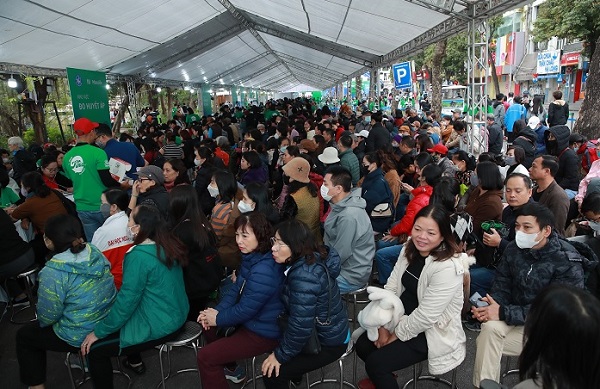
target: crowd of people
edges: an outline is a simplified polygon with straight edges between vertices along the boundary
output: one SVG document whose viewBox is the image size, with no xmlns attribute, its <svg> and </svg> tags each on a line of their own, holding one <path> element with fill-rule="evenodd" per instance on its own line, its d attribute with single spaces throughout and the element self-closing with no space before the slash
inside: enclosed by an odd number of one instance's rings
<svg viewBox="0 0 600 389">
<path fill-rule="evenodd" d="M 137 133 L 115 136 L 109 126 L 79 117 L 73 126 L 77 141 L 70 147 L 50 145 L 26 148 L 19 137 L 10 137 L 0 170 L 2 207 L 0 242 L 6 253 L 0 261 L 0 277 L 11 277 L 37 263 L 39 267 L 38 322 L 23 326 L 16 335 L 21 381 L 32 388 L 44 388 L 47 350 L 80 352 L 87 357 L 91 378 L 96 388 L 113 388 L 111 357 L 124 356 L 123 365 L 141 375 L 147 370 L 140 353 L 174 338 L 187 319 L 201 323 L 206 344 L 198 352 L 198 367 L 203 388 L 228 388 L 227 380 L 240 383 L 247 373 L 236 361 L 267 353 L 262 369 L 266 388 L 286 388 L 304 374 L 337 360 L 346 350 L 351 339 L 343 296 L 372 284 L 396 294 L 405 312 L 393 329 L 379 328 L 375 342 L 365 334 L 356 339 L 356 350 L 368 374 L 357 383 L 359 388 L 398 388 L 394 372 L 425 360 L 432 374 L 444 374 L 460 365 L 468 352 L 475 355 L 473 384 L 499 380 L 502 355 L 521 355 L 521 378 L 538 387 L 598 387 L 600 380 L 590 362 L 598 360 L 598 348 L 589 347 L 579 363 L 562 363 L 535 339 L 550 306 L 560 310 L 552 296 L 585 304 L 577 314 L 598 320 L 600 285 L 597 269 L 600 228 L 600 164 L 595 145 L 567 128 L 559 91 L 547 114 L 537 101 L 525 105 L 517 95 L 506 108 L 500 94 L 487 121 L 487 143 L 477 156 L 470 153 L 469 128 L 457 110 L 451 117 L 409 108 L 389 116 L 364 106 L 355 112 L 344 103 L 336 114 L 304 98 L 275 100 L 245 108 L 223 105 L 216 115 L 200 116 L 189 107 L 175 107 L 172 117 L 163 125 L 151 109 L 145 110 Z M 574 351 L 593 336 L 567 327 L 549 336 L 569 338 Z M 13 305 L 29 303 L 18 282 L 7 282 Z M 476 349 L 467 350 L 464 328 L 479 332 Z M 110 173 L 113 160 L 129 167 L 124 176 Z M 321 345 L 317 350 L 305 350 L 315 336 Z M 18 235 L 28 229 L 30 240 Z M 559 283 L 563 288 L 545 289 Z"/>
</svg>

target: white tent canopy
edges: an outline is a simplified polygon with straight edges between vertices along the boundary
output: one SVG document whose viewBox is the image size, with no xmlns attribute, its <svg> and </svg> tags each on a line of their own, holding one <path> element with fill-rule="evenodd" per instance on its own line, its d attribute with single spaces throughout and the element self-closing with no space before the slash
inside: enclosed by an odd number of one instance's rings
<svg viewBox="0 0 600 389">
<path fill-rule="evenodd" d="M 495 15 L 522 4 L 522 0 L 292 0 L 121 0 L 4 0 L 0 12 L 0 71 L 8 72 L 20 65 L 61 71 L 68 67 L 105 71 L 111 74 L 156 84 L 166 81 L 197 85 L 232 85 L 279 91 L 291 91 L 300 86 L 320 90 L 379 66 L 387 65 L 465 28 L 470 15 L 483 18 Z"/>
</svg>

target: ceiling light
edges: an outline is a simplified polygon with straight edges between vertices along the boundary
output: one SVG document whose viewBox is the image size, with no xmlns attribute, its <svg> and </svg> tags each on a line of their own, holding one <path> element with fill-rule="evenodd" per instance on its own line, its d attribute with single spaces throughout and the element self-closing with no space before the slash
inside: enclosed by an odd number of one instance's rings
<svg viewBox="0 0 600 389">
<path fill-rule="evenodd" d="M 213 92 L 212 88 L 211 90 L 210 88 L 208 91 L 209 94 L 212 94 Z"/>
<path fill-rule="evenodd" d="M 190 88 L 190 93 L 194 94 L 193 93 L 195 92 L 193 88 Z"/>
<path fill-rule="evenodd" d="M 184 85 L 184 90 L 188 91 L 189 89 L 190 91 L 190 87 L 186 85 L 185 87 Z"/>
<path fill-rule="evenodd" d="M 157 87 L 156 90 L 156 91 L 160 93 L 162 90 L 162 88 L 161 87 Z"/>
<path fill-rule="evenodd" d="M 111 86 L 107 83 L 105 86 L 107 90 L 110 90 L 111 88 Z"/>
<path fill-rule="evenodd" d="M 13 89 L 17 87 L 17 83 L 16 78 L 15 80 L 13 76 L 11 73 L 11 77 L 7 80 L 8 87 L 12 89 Z"/>
</svg>

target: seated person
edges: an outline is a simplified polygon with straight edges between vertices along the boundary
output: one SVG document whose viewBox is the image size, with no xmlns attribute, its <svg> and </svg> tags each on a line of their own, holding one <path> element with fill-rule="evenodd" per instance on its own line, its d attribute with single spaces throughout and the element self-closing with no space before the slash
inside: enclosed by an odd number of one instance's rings
<svg viewBox="0 0 600 389">
<path fill-rule="evenodd" d="M 551 211 L 543 205 L 536 203 L 530 203 L 521 207 L 515 222 L 515 241 L 510 243 L 506 248 L 496 270 L 496 275 L 489 294 L 481 299 L 490 305 L 472 309 L 473 317 L 481 322 L 481 332 L 478 337 L 473 379 L 473 384 L 478 388 L 482 379 L 500 380 L 500 363 L 502 355 L 520 355 L 523 345 L 523 327 L 532 302 L 542 289 L 550 284 L 559 283 L 571 285 L 580 288 L 584 288 L 584 272 L 582 264 L 585 260 L 574 247 L 559 238 L 553 227 L 554 217 Z"/>
<path fill-rule="evenodd" d="M 85 237 L 79 221 L 70 215 L 58 215 L 48 219 L 45 230 L 44 241 L 53 255 L 39 274 L 39 284 L 37 309 L 38 321 L 24 326 L 18 330 L 16 340 L 21 381 L 30 388 L 43 389 L 46 376 L 46 351 L 72 352 L 77 353 L 85 337 L 99 321 L 105 318 L 113 303 L 116 293 L 113 277 L 110 272 L 110 264 L 98 249 L 84 241 Z"/>
</svg>

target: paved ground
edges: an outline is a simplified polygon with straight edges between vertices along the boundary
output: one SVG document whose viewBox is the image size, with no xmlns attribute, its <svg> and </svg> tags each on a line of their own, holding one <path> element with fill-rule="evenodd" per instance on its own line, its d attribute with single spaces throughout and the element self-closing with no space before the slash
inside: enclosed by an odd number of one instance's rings
<svg viewBox="0 0 600 389">
<path fill-rule="evenodd" d="M 0 323 L 0 388 L 20 389 L 26 387 L 19 380 L 18 365 L 15 350 L 15 335 L 19 326 L 8 322 L 8 313 Z M 67 369 L 64 363 L 65 353 L 48 352 L 47 382 L 46 389 L 61 389 L 70 387 Z M 140 376 L 136 376 L 132 373 L 131 389 L 155 388 L 159 381 L 160 373 L 157 350 L 151 350 L 142 354 L 147 367 L 147 372 Z M 475 343 L 476 333 L 466 331 L 467 339 L 467 358 L 458 369 L 457 380 L 460 388 L 472 388 L 471 380 L 475 350 Z M 200 388 L 201 386 L 198 375 L 194 373 L 186 373 L 167 381 L 167 386 L 173 388 Z M 173 368 L 178 369 L 195 366 L 195 359 L 190 349 L 176 349 L 172 352 Z M 398 383 L 402 385 L 413 376 L 411 368 L 398 372 Z M 350 360 L 344 367 L 346 380 L 352 380 L 353 367 Z M 365 377 L 364 366 L 358 359 L 356 371 L 356 375 L 358 379 Z M 118 376 L 115 380 L 115 388 L 127 388 L 127 383 L 125 379 Z M 328 366 L 325 370 L 327 378 L 336 376 L 336 364 Z M 435 383 L 423 382 L 418 387 L 423 388 L 436 388 L 444 386 Z M 507 383 L 512 385 L 516 383 L 515 378 L 507 379 Z M 311 382 L 317 379 L 317 373 L 311 373 Z M 230 384 L 230 388 L 241 388 L 241 384 Z M 333 388 L 338 386 L 331 384 L 321 386 L 325 388 Z M 88 381 L 82 388 L 91 388 L 92 384 Z M 262 382 L 258 380 L 257 388 L 263 388 Z M 447 373 L 446 378 L 451 377 Z M 305 387 L 303 382 L 301 388 Z"/>
</svg>

